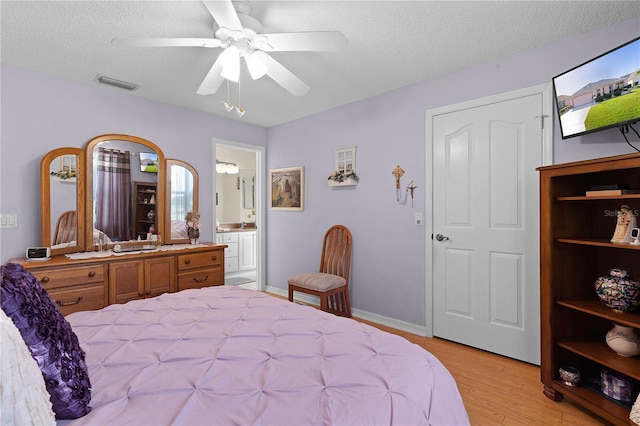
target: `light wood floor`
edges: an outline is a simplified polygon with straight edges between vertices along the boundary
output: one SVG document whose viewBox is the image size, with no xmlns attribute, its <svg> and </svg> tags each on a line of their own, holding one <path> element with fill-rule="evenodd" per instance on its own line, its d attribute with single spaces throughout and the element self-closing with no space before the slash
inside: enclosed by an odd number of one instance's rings
<svg viewBox="0 0 640 426">
<path fill-rule="evenodd" d="M 381 329 L 401 336 L 425 349 L 434 355 L 445 365 L 455 378 L 472 425 L 476 426 L 509 425 L 533 425 L 537 426 L 548 425 L 608 425 L 604 421 L 568 401 L 554 402 L 543 395 L 539 367 L 441 339 L 418 336 L 366 321 L 353 318 Z"/>
</svg>

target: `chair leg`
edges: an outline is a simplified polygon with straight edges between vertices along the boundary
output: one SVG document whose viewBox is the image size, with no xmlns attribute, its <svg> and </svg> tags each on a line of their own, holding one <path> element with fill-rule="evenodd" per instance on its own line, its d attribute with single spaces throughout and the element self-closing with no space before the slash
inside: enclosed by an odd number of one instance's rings
<svg viewBox="0 0 640 426">
<path fill-rule="evenodd" d="M 289 285 L 288 290 L 288 300 L 291 302 L 293 302 L 293 295 L 294 291 L 293 290 Z"/>
<path fill-rule="evenodd" d="M 348 290 L 347 290 L 342 294 L 344 294 L 345 304 L 346 310 L 345 308 L 346 316 L 350 318 L 352 317 L 350 302 Z"/>
<path fill-rule="evenodd" d="M 328 312 L 328 306 L 329 308 L 328 302 L 328 298 L 327 294 L 321 294 L 320 297 L 320 310 L 327 312 Z"/>
</svg>

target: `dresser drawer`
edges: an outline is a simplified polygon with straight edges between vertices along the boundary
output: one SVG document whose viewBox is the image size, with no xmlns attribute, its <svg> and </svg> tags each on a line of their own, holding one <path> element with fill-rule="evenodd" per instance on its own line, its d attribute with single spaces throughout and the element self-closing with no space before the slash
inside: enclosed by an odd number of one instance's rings
<svg viewBox="0 0 640 426">
<path fill-rule="evenodd" d="M 238 234 L 237 232 L 234 232 L 230 233 L 223 233 L 222 236 L 222 243 L 224 244 L 238 242 Z"/>
<path fill-rule="evenodd" d="M 107 306 L 105 295 L 105 287 L 103 283 L 98 284 L 91 284 L 80 286 L 70 287 L 63 289 L 52 290 L 48 291 L 51 298 L 59 308 L 63 315 L 67 315 L 74 312 L 100 309 Z"/>
<path fill-rule="evenodd" d="M 87 266 L 68 268 L 45 269 L 32 271 L 33 275 L 37 277 L 45 289 L 49 290 L 58 288 L 91 283 L 99 283 L 102 287 L 105 277 L 103 264 Z"/>
<path fill-rule="evenodd" d="M 224 251 L 225 257 L 237 257 L 239 252 L 239 245 L 236 241 L 235 243 L 228 243 L 227 246 Z"/>
<path fill-rule="evenodd" d="M 202 253 L 198 253 L 181 255 L 178 258 L 178 270 L 183 271 L 201 268 L 220 267 L 224 259 L 224 255 L 222 249 Z"/>
<path fill-rule="evenodd" d="M 239 269 L 239 259 L 236 255 L 236 257 L 225 257 L 225 272 L 228 273 L 233 272 L 237 272 Z"/>
<path fill-rule="evenodd" d="M 178 277 L 178 291 L 186 289 L 194 289 L 211 286 L 222 285 L 224 284 L 224 274 L 221 265 L 219 267 L 208 269 L 204 269 L 190 272 L 180 273 Z"/>
</svg>

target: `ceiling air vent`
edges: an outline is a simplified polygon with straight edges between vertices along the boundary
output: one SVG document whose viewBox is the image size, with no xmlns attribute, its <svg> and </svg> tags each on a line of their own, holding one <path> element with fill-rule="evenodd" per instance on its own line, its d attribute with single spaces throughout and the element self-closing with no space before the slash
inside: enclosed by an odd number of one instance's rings
<svg viewBox="0 0 640 426">
<path fill-rule="evenodd" d="M 119 80 L 99 74 L 96 77 L 96 79 L 99 83 L 108 85 L 122 89 L 131 91 L 136 90 L 139 86 L 135 84 Z"/>
</svg>

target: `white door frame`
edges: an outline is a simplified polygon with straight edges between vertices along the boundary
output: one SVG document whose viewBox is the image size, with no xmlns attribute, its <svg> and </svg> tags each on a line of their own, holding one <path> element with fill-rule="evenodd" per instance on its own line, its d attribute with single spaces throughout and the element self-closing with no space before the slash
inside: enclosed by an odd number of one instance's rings
<svg viewBox="0 0 640 426">
<path fill-rule="evenodd" d="M 266 287 L 266 234 L 265 230 L 266 218 L 266 147 L 213 138 L 213 153 L 212 164 L 214 169 L 213 176 L 213 191 L 212 195 L 214 200 L 216 195 L 216 175 L 215 171 L 216 153 L 216 146 L 220 145 L 256 153 L 256 180 L 255 184 L 256 188 L 256 246 L 257 250 L 256 281 L 256 290 L 260 291 L 264 291 Z M 214 210 L 212 226 L 215 230 L 216 218 L 216 210 L 214 201 Z"/>
<path fill-rule="evenodd" d="M 552 87 L 549 83 L 503 93 L 427 110 L 426 115 L 426 154 L 425 165 L 429 168 L 425 174 L 425 199 L 432 202 L 431 207 L 425 209 L 426 216 L 424 220 L 425 228 L 426 255 L 425 264 L 426 289 L 425 293 L 426 299 L 425 304 L 426 308 L 425 335 L 429 337 L 433 337 L 433 248 L 433 142 L 432 124 L 434 116 L 479 107 L 484 105 L 506 101 L 514 98 L 539 94 L 543 95 L 543 114 L 540 120 L 543 129 L 542 133 L 543 137 L 541 158 L 543 165 L 553 164 L 553 133 L 552 110 L 553 106 Z M 538 193 L 530 195 L 538 197 Z"/>
</svg>

